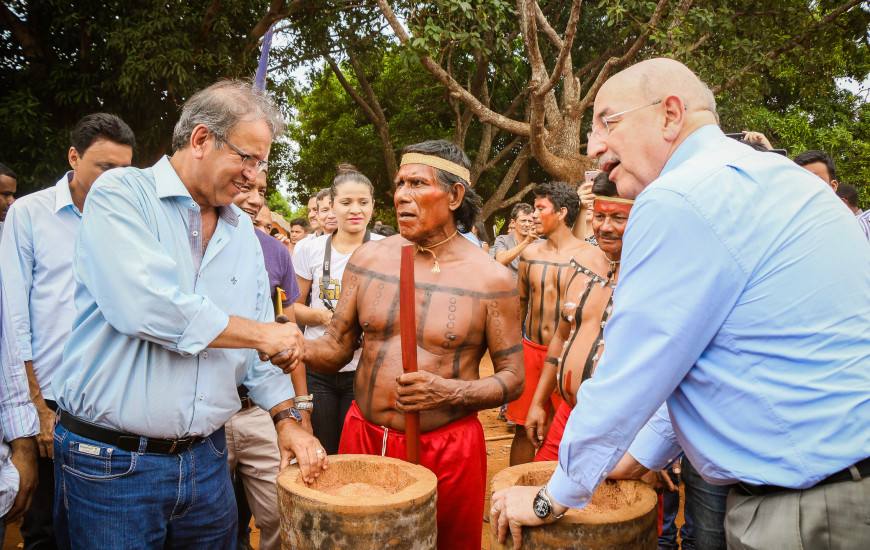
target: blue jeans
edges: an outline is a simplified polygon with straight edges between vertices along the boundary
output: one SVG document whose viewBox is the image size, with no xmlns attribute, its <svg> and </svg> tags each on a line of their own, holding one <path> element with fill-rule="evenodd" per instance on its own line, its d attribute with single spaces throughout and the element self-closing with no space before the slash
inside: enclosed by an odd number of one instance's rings
<svg viewBox="0 0 870 550">
<path fill-rule="evenodd" d="M 140 452 L 129 452 L 74 434 L 58 424 L 54 436 L 55 472 L 55 532 L 59 548 L 104 549 L 235 549 L 237 523 L 235 502 L 230 478 L 225 437 L 223 427 L 180 454 L 144 453 L 145 437 L 140 442 Z"/>
<path fill-rule="evenodd" d="M 313 432 L 329 455 L 337 454 L 341 435 L 346 415 L 354 399 L 354 382 L 355 372 L 341 372 L 333 374 L 323 374 L 307 370 L 306 379 L 308 391 L 313 395 L 314 410 L 311 419 Z"/>
<path fill-rule="evenodd" d="M 726 544 L 724 524 L 727 496 L 731 486 L 718 486 L 707 483 L 685 457 L 682 460 L 682 478 L 685 484 L 686 504 L 686 515 L 691 515 L 694 523 L 695 545 L 697 550 L 726 550 Z"/>
<path fill-rule="evenodd" d="M 658 539 L 658 550 L 695 550 L 692 518 L 688 511 L 688 496 L 686 500 L 686 508 L 684 512 L 684 525 L 679 529 L 681 543 L 678 543 L 676 521 L 680 506 L 680 495 L 679 491 L 680 477 L 669 470 L 668 474 L 672 482 L 677 486 L 678 490 L 673 492 L 665 488 L 663 492 L 663 519 L 662 532 Z"/>
</svg>

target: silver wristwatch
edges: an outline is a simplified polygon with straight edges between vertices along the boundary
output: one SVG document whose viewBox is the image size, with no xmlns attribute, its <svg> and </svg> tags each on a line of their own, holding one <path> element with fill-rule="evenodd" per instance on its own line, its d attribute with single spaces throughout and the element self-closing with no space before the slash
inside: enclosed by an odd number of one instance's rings
<svg viewBox="0 0 870 550">
<path fill-rule="evenodd" d="M 308 411 L 310 414 L 313 410 L 313 403 L 309 401 L 305 402 L 301 402 L 296 404 L 294 407 L 300 411 Z"/>
<path fill-rule="evenodd" d="M 551 515 L 554 520 L 558 520 L 564 516 L 564 512 L 556 516 L 553 512 L 552 502 L 546 489 L 546 485 L 544 485 L 537 494 L 533 502 L 533 510 L 536 516 L 547 521 Z"/>
</svg>

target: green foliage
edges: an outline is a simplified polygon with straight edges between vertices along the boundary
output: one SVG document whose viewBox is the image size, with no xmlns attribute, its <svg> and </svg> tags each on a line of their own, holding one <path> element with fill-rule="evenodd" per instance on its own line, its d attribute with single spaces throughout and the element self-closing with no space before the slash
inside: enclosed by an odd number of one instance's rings
<svg viewBox="0 0 870 550">
<path fill-rule="evenodd" d="M 350 163 L 370 179 L 376 189 L 374 218 L 393 221 L 392 183 L 387 176 L 379 141 L 374 127 L 344 91 L 332 71 L 321 67 L 313 76 L 309 87 L 297 88 L 289 82 L 279 91 L 286 93 L 296 108 L 288 128 L 288 137 L 299 147 L 294 151 L 287 151 L 276 164 L 281 179 L 290 181 L 290 192 L 303 204 L 311 194 L 329 186 L 339 163 Z M 452 139 L 452 120 L 443 98 L 444 92 L 420 66 L 405 72 L 397 55 L 388 51 L 365 66 L 373 72 L 368 76 L 385 112 L 389 113 L 389 125 L 394 143 L 394 151 L 399 152 L 404 145 L 430 139 Z M 359 85 L 349 71 L 345 75 L 355 87 Z"/>
<path fill-rule="evenodd" d="M 73 3 L 56 0 L 14 0 L 3 2 L 20 20 L 19 33 L 5 32 L 0 45 L 0 129 L 5 145 L 2 162 L 9 164 L 21 177 L 19 188 L 22 193 L 51 185 L 68 166 L 66 161 L 70 129 L 80 117 L 96 111 L 115 113 L 132 127 L 139 143 L 133 159 L 136 165 L 149 165 L 166 152 L 180 106 L 192 93 L 223 77 L 251 76 L 256 68 L 258 48 L 249 42 L 246 34 L 268 10 L 267 0 L 241 0 L 217 3 L 204 0 L 142 0 L 135 2 L 119 0 L 81 0 Z"/>
<path fill-rule="evenodd" d="M 281 193 L 277 190 L 273 190 L 267 193 L 266 202 L 271 212 L 281 214 L 288 222 L 295 217 L 295 213 L 293 209 Z M 305 208 L 307 214 L 307 207 L 306 209 Z"/>
</svg>

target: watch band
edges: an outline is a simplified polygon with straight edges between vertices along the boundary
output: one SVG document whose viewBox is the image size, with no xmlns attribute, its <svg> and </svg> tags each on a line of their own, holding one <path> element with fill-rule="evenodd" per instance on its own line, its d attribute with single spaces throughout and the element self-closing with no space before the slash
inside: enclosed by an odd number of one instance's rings
<svg viewBox="0 0 870 550">
<path fill-rule="evenodd" d="M 291 418 L 297 422 L 297 423 L 301 423 L 302 419 L 301 415 L 298 410 L 294 407 L 289 407 L 289 408 L 281 410 L 272 417 L 273 422 L 276 426 L 282 420 L 287 418 Z"/>
<path fill-rule="evenodd" d="M 548 502 L 550 507 L 550 513 L 554 519 L 558 520 L 562 518 L 565 514 L 567 510 L 556 516 L 553 511 L 553 502 L 546 485 L 544 485 L 542 489 L 544 493 L 544 495 Z"/>
<path fill-rule="evenodd" d="M 297 396 L 293 398 L 294 405 L 298 405 L 302 403 L 309 403 L 313 402 L 313 394 L 308 394 L 310 395 Z M 301 411 L 301 407 L 296 407 L 299 408 Z"/>
<path fill-rule="evenodd" d="M 312 412 L 314 407 L 312 402 L 302 402 L 296 404 L 296 408 L 300 411 L 305 411 Z"/>
</svg>

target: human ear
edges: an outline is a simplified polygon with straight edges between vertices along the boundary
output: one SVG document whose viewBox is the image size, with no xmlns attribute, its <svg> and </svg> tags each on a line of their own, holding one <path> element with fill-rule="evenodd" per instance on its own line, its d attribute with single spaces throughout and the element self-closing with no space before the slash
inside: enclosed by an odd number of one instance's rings
<svg viewBox="0 0 870 550">
<path fill-rule="evenodd" d="M 677 96 L 672 95 L 665 98 L 662 102 L 664 108 L 665 114 L 662 126 L 663 134 L 666 140 L 671 141 L 675 140 L 679 134 L 685 122 L 686 111 L 686 107 L 682 99 Z"/>
<path fill-rule="evenodd" d="M 201 158 L 205 155 L 206 143 L 209 137 L 212 135 L 209 129 L 205 125 L 201 124 L 196 126 L 191 133 L 189 145 L 194 156 L 194 158 Z"/>
<path fill-rule="evenodd" d="M 70 147 L 68 154 L 68 161 L 73 171 L 77 170 L 78 164 L 80 157 L 77 151 L 74 147 Z"/>
<path fill-rule="evenodd" d="M 449 207 L 451 211 L 456 211 L 461 205 L 464 198 L 465 192 L 465 186 L 461 183 L 454 183 L 451 187 L 449 194 Z"/>
</svg>

